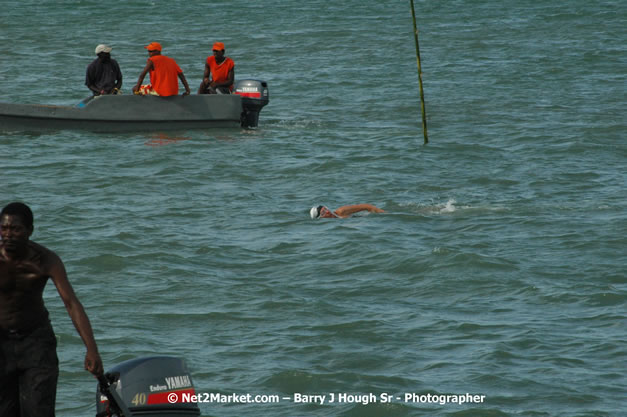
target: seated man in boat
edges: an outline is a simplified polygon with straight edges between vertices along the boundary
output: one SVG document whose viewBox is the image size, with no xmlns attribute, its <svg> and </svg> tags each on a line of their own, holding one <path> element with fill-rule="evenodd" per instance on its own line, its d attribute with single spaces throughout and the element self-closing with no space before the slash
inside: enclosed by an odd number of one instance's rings
<svg viewBox="0 0 627 417">
<path fill-rule="evenodd" d="M 139 77 L 137 84 L 132 88 L 135 94 L 149 95 L 168 96 L 177 95 L 179 90 L 178 79 L 180 79 L 184 86 L 186 91 L 182 95 L 190 95 L 190 89 L 183 72 L 174 59 L 161 54 L 162 46 L 157 42 L 153 42 L 144 48 L 148 50 L 149 57 L 146 65 Z M 145 75 L 150 72 L 150 85 L 142 85 Z"/>
<path fill-rule="evenodd" d="M 230 94 L 233 88 L 235 62 L 230 58 L 225 56 L 225 50 L 224 43 L 216 41 L 213 45 L 213 55 L 206 58 L 204 75 L 197 94 Z"/>
<path fill-rule="evenodd" d="M 112 49 L 109 45 L 99 44 L 96 48 L 94 53 L 99 57 L 89 64 L 86 71 L 86 79 L 85 84 L 91 90 L 95 96 L 106 94 L 117 94 L 122 86 L 122 74 L 118 64 L 110 55 Z"/>
<path fill-rule="evenodd" d="M 383 210 L 373 205 L 369 204 L 358 204 L 356 205 L 348 205 L 340 207 L 334 211 L 332 211 L 325 206 L 320 205 L 316 207 L 312 207 L 310 211 L 310 215 L 312 219 L 325 218 L 346 218 L 357 212 L 366 211 L 373 213 L 383 213 Z"/>
</svg>

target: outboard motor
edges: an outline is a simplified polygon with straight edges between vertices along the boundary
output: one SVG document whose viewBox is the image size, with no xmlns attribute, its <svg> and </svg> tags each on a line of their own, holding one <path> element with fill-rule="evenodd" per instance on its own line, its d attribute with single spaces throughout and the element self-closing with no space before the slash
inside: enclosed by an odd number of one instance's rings
<svg viewBox="0 0 627 417">
<path fill-rule="evenodd" d="M 195 391 L 190 374 L 187 369 L 185 362 L 181 359 L 170 357 L 161 356 L 140 358 L 126 361 L 114 367 L 101 378 L 97 390 L 97 412 L 96 417 L 169 417 L 200 416 L 200 411 L 195 398 Z"/>
<path fill-rule="evenodd" d="M 242 98 L 242 103 L 243 111 L 241 117 L 241 127 L 257 127 L 258 123 L 259 113 L 264 106 L 268 104 L 269 100 L 269 92 L 267 83 L 264 81 L 247 79 L 249 80 L 240 80 L 235 83 L 234 90 L 234 94 L 240 95 Z"/>
</svg>

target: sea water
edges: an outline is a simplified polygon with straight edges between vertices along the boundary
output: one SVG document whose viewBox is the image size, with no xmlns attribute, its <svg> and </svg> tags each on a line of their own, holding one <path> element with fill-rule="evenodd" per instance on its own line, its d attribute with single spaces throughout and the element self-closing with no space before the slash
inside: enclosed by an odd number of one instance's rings
<svg viewBox="0 0 627 417">
<path fill-rule="evenodd" d="M 155 40 L 181 65 L 193 91 L 197 90 L 212 43 L 222 41 L 236 64 L 235 77 L 267 80 L 271 95 L 256 130 L 214 129 L 156 133 L 97 134 L 71 131 L 45 133 L 3 132 L 0 136 L 1 205 L 20 199 L 36 213 L 33 239 L 56 251 L 64 261 L 71 281 L 91 320 L 105 368 L 142 356 L 169 355 L 186 359 L 198 394 L 211 400 L 198 404 L 204 416 L 624 416 L 627 389 L 626 128 L 627 9 L 622 1 L 415 1 L 430 144 L 423 145 L 416 53 L 409 1 L 130 1 L 107 4 L 91 0 L 3 1 L 0 31 L 0 93 L 2 102 L 73 105 L 89 95 L 83 79 L 97 44 L 109 43 L 124 75 L 123 93 L 129 94 L 148 58 L 144 46 Z M 57 399 L 57 416 L 95 416 L 96 382 L 83 368 L 84 347 L 51 283 L 44 295 L 57 336 L 60 373 Z M 385 214 L 360 214 L 344 220 L 310 220 L 309 208 L 321 204 L 333 207 L 368 202 L 384 209 Z M 252 395 L 265 403 L 222 402 L 217 399 Z"/>
</svg>

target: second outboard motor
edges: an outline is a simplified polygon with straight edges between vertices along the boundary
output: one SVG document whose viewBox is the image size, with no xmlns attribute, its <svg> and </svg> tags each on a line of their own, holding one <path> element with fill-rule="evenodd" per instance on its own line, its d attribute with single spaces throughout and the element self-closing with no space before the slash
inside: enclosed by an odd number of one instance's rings
<svg viewBox="0 0 627 417">
<path fill-rule="evenodd" d="M 241 127 L 257 127 L 258 125 L 259 113 L 264 106 L 268 104 L 269 100 L 269 92 L 267 83 L 265 81 L 248 79 L 246 80 L 238 80 L 235 84 L 233 93 L 242 96 L 242 101 L 243 111 L 241 117 Z"/>
<path fill-rule="evenodd" d="M 123 362 L 113 368 L 100 379 L 97 390 L 97 412 L 96 417 L 133 417 L 137 416 L 148 417 L 178 417 L 199 416 L 200 412 L 195 396 L 195 390 L 184 360 L 171 357 L 161 356 L 134 359 Z"/>
</svg>

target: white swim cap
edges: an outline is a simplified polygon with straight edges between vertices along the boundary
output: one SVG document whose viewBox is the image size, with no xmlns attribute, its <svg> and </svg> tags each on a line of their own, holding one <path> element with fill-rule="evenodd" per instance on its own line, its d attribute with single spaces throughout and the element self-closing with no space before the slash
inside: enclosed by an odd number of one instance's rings
<svg viewBox="0 0 627 417">
<path fill-rule="evenodd" d="M 312 219 L 314 219 L 318 218 L 320 214 L 318 208 L 319 207 L 312 207 L 310 211 L 310 215 Z"/>
</svg>

